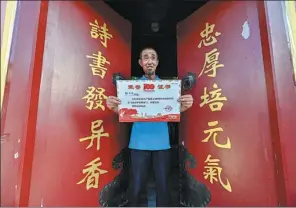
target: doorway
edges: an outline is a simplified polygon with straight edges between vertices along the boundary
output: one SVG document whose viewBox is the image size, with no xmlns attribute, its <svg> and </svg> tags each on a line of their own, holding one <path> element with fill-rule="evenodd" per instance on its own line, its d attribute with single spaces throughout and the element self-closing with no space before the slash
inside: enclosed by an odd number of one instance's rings
<svg viewBox="0 0 296 208">
<path fill-rule="evenodd" d="M 140 52 L 144 47 L 151 47 L 156 49 L 159 57 L 159 65 L 157 69 L 157 75 L 162 79 L 173 79 L 178 77 L 177 60 L 177 23 L 184 19 L 204 5 L 208 1 L 188 1 L 174 0 L 142 1 L 139 3 L 132 1 L 109 1 L 105 1 L 108 5 L 122 16 L 130 21 L 132 25 L 131 63 L 131 77 L 140 77 L 144 74 L 138 63 L 138 60 Z M 171 173 L 170 178 L 171 202 L 171 206 L 180 206 L 180 172 L 179 168 L 180 164 L 179 149 L 179 140 L 178 123 L 169 123 L 170 135 L 170 142 L 172 147 L 171 152 Z M 141 203 L 144 206 L 156 206 L 156 192 L 152 170 L 146 186 L 141 197 Z"/>
</svg>

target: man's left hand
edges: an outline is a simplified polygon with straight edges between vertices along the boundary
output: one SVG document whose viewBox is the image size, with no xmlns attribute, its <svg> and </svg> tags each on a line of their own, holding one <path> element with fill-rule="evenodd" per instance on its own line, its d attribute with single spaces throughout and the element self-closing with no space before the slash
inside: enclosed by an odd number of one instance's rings
<svg viewBox="0 0 296 208">
<path fill-rule="evenodd" d="M 183 112 L 191 107 L 192 107 L 193 103 L 193 99 L 192 95 L 188 94 L 186 95 L 182 95 L 179 100 L 179 101 L 181 104 L 181 112 Z"/>
</svg>

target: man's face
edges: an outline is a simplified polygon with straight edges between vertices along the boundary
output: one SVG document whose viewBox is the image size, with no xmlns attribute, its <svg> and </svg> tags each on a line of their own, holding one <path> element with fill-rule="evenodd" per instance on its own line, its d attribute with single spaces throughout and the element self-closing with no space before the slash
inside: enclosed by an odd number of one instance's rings
<svg viewBox="0 0 296 208">
<path fill-rule="evenodd" d="M 145 74 L 149 76 L 154 75 L 157 67 L 158 65 L 158 57 L 156 51 L 152 49 L 146 49 L 142 51 L 141 56 L 139 60 L 139 63 L 143 69 Z"/>
</svg>

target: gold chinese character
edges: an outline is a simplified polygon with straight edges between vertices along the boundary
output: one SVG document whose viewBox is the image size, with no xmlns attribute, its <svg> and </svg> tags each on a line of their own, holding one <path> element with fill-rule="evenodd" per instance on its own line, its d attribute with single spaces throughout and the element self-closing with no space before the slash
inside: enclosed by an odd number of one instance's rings
<svg viewBox="0 0 296 208">
<path fill-rule="evenodd" d="M 91 188 L 98 188 L 99 182 L 99 176 L 108 172 L 107 170 L 103 170 L 99 168 L 102 164 L 102 162 L 100 162 L 100 157 L 97 158 L 89 163 L 85 166 L 86 168 L 82 170 L 83 174 L 87 174 L 86 175 L 82 180 L 77 183 L 78 184 L 84 183 L 86 180 L 86 189 L 88 190 Z M 88 166 L 90 167 L 87 167 Z"/>
<path fill-rule="evenodd" d="M 101 108 L 104 112 L 105 109 L 105 106 L 103 104 L 103 99 L 107 99 L 107 97 L 108 96 L 104 95 L 105 89 L 103 88 L 96 88 L 92 86 L 90 87 L 88 87 L 87 91 L 86 89 L 87 94 L 81 99 L 85 99 L 88 105 L 85 106 L 90 110 Z"/>
<path fill-rule="evenodd" d="M 203 73 L 205 74 L 209 74 L 206 76 L 212 77 L 216 77 L 217 69 L 225 66 L 223 65 L 225 64 L 219 64 L 219 60 L 220 51 L 219 53 L 215 47 L 214 49 L 205 55 L 205 60 L 203 68 L 201 72 L 198 77 L 200 77 Z"/>
<path fill-rule="evenodd" d="M 215 24 L 209 25 L 208 21 L 206 24 L 206 28 L 200 33 L 200 35 L 202 39 L 199 44 L 198 47 L 199 48 L 201 48 L 203 43 L 204 46 L 209 46 L 217 42 L 216 36 L 217 37 L 221 35 L 221 33 L 219 32 L 215 32 L 214 37 L 213 35 Z"/>
<path fill-rule="evenodd" d="M 91 58 L 93 63 L 88 65 L 92 68 L 93 75 L 99 76 L 103 79 L 106 73 L 107 67 L 106 69 L 105 64 L 109 64 L 110 66 L 110 62 L 108 60 L 107 62 L 106 56 L 105 58 L 99 50 L 98 52 L 93 54 L 93 56 L 91 56 L 87 55 L 87 58 Z"/>
<path fill-rule="evenodd" d="M 204 87 L 204 94 L 201 96 L 202 102 L 200 105 L 200 107 L 202 107 L 206 104 L 209 104 L 210 108 L 212 112 L 215 111 L 221 111 L 222 108 L 224 104 L 225 103 L 219 101 L 227 101 L 227 99 L 224 95 L 223 97 L 221 92 L 222 90 L 222 89 L 218 87 L 216 83 L 214 83 L 213 86 L 214 90 L 207 92 L 207 87 Z"/>
<path fill-rule="evenodd" d="M 207 181 L 208 178 L 210 182 L 212 185 L 214 181 L 219 182 L 222 186 L 225 189 L 230 192 L 232 192 L 232 189 L 230 183 L 228 179 L 226 179 L 226 183 L 223 182 L 221 178 L 222 169 L 219 165 L 220 160 L 218 159 L 212 159 L 212 155 L 208 155 L 206 161 L 205 159 L 206 166 L 204 166 L 205 170 L 203 173 L 204 177 Z"/>
<path fill-rule="evenodd" d="M 91 29 L 90 33 L 92 38 L 97 39 L 99 37 L 101 40 L 102 45 L 106 48 L 107 48 L 107 40 L 108 40 L 114 37 L 113 36 L 112 34 L 108 33 L 107 25 L 104 22 L 103 26 L 99 26 L 97 19 L 96 21 L 95 19 L 94 23 L 89 22 Z"/>
<path fill-rule="evenodd" d="M 217 128 L 211 128 L 207 130 L 204 131 L 205 134 L 210 134 L 203 140 L 201 141 L 204 142 L 208 142 L 212 137 L 212 141 L 213 139 L 215 145 L 220 148 L 231 149 L 231 143 L 229 137 L 227 137 L 227 141 L 226 144 L 221 144 L 217 142 L 217 132 L 222 132 L 223 130 L 224 129 L 220 127 L 216 127 Z M 208 122 L 208 126 L 210 127 L 214 127 L 218 124 L 218 121 L 214 121 L 212 122 Z"/>
<path fill-rule="evenodd" d="M 97 141 L 97 150 L 100 150 L 100 143 L 101 137 L 109 137 L 109 133 L 104 132 L 104 128 L 102 124 L 104 122 L 101 120 L 96 120 L 91 123 L 91 131 L 92 135 L 87 137 L 81 138 L 79 140 L 80 142 L 84 142 L 85 141 L 90 140 L 90 142 L 86 149 L 88 149 L 93 146 L 95 138 Z"/>
</svg>

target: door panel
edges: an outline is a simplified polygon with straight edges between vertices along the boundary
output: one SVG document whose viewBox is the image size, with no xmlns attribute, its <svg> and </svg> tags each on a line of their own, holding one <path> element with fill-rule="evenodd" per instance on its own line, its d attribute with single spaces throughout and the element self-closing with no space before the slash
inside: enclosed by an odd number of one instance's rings
<svg viewBox="0 0 296 208">
<path fill-rule="evenodd" d="M 188 93 L 192 94 L 195 101 L 193 107 L 181 117 L 179 138 L 180 142 L 197 161 L 197 168 L 187 168 L 188 172 L 197 180 L 205 184 L 210 189 L 212 201 L 209 206 L 276 206 L 278 200 L 276 195 L 274 165 L 269 122 L 268 104 L 261 45 L 257 6 L 256 2 L 245 2 L 241 1 L 233 2 L 210 2 L 183 21 L 178 24 L 178 75 L 182 78 L 189 72 L 196 73 L 197 83 Z"/>
<path fill-rule="evenodd" d="M 275 102 L 277 111 L 276 115 L 278 119 L 278 127 L 280 138 L 280 140 L 274 144 L 277 148 L 281 149 L 282 155 L 282 166 L 284 173 L 284 179 L 280 182 L 285 185 L 285 191 L 281 191 L 282 195 L 286 198 L 286 206 L 292 207 L 296 206 L 296 182 L 295 150 L 296 142 L 295 138 L 296 132 L 296 113 L 295 109 L 296 103 L 296 83 L 292 77 L 293 65 L 291 49 L 287 43 L 287 31 L 285 27 L 286 22 L 285 21 L 285 10 L 280 8 L 286 4 L 292 5 L 296 6 L 296 2 L 290 1 L 268 1 L 266 4 L 266 17 L 268 25 L 268 31 L 266 35 L 268 35 L 270 39 L 270 43 L 266 47 L 270 48 L 270 53 L 273 53 L 271 58 L 273 64 L 270 70 L 274 81 L 275 89 Z M 296 18 L 291 18 L 290 27 L 296 26 Z M 296 65 L 293 66 L 296 72 Z M 294 10 L 294 15 L 296 15 L 296 10 Z M 296 8 L 294 7 L 290 9 Z"/>
<path fill-rule="evenodd" d="M 57 1 L 49 1 L 48 10 L 41 82 L 38 109 L 34 155 L 31 180 L 29 206 L 99 206 L 99 192 L 108 184 L 112 186 L 114 178 L 119 174 L 120 170 L 115 170 L 112 166 L 113 158 L 126 146 L 127 138 L 127 129 L 125 125 L 118 122 L 118 116 L 106 108 L 105 100 L 108 95 L 115 95 L 116 89 L 112 82 L 112 75 L 119 72 L 126 77 L 130 77 L 130 49 L 131 25 L 102 2 L 98 2 L 95 9 L 83 2 Z M 98 36 L 104 28 L 102 28 L 105 23 L 110 35 L 106 35 L 107 39 L 104 43 L 104 36 Z M 92 28 L 91 24 L 99 24 L 99 28 Z M 115 197 L 110 190 L 109 197 Z"/>
</svg>

